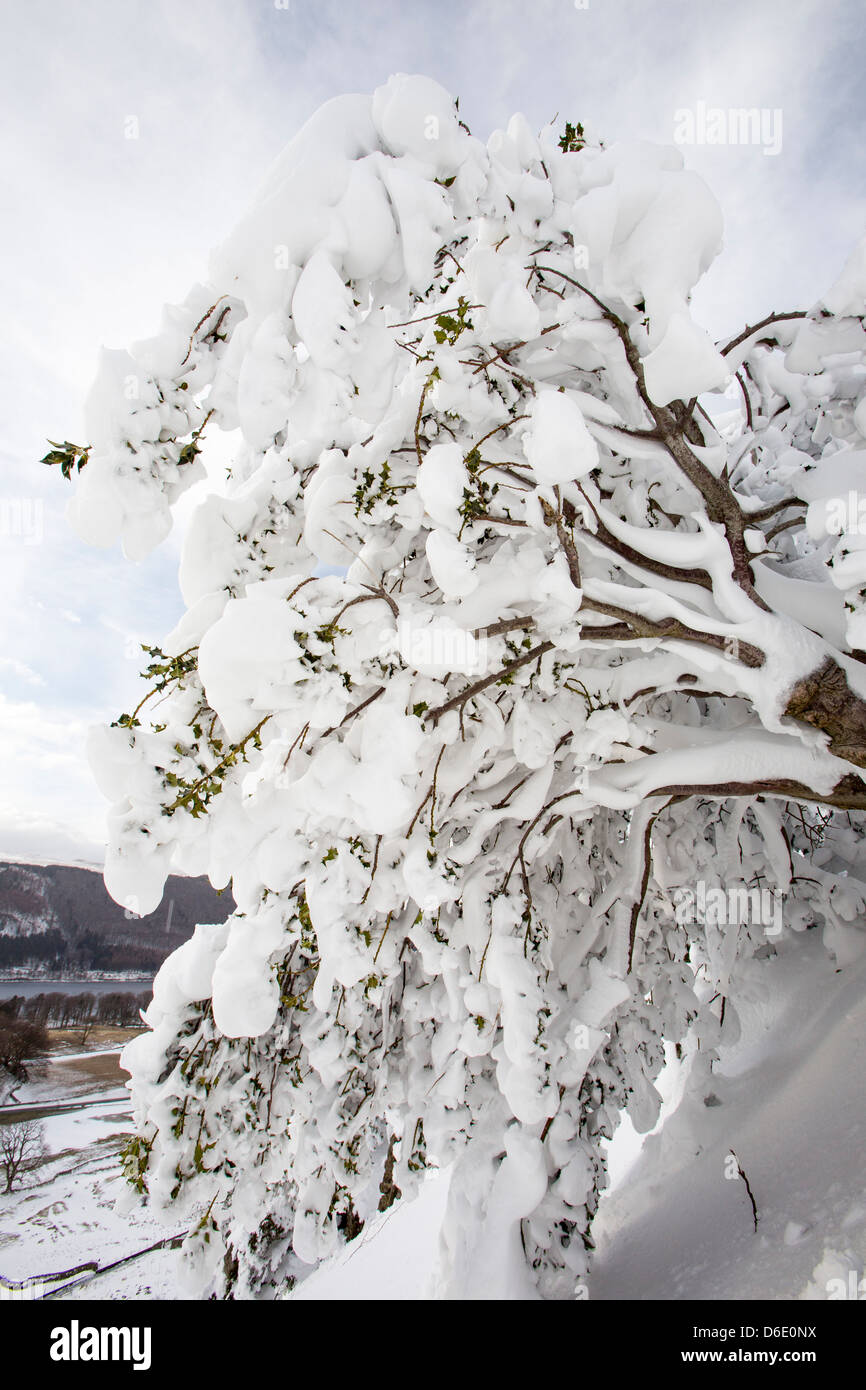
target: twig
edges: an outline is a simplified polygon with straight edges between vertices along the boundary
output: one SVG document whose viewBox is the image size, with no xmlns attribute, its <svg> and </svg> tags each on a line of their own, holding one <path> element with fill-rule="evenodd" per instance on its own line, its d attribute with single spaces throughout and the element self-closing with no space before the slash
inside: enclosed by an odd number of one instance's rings
<svg viewBox="0 0 866 1390">
<path fill-rule="evenodd" d="M 338 725 L 330 727 L 320 736 L 321 740 L 335 732 L 360 713 L 368 706 L 385 692 L 385 687 L 383 686 L 378 688 L 366 699 L 347 713 L 343 718 Z"/>
<path fill-rule="evenodd" d="M 427 321 L 438 318 L 445 314 L 449 315 L 460 314 L 461 305 L 452 308 L 442 309 L 428 315 L 422 316 L 416 319 L 393 324 L 385 325 L 390 329 L 405 326 L 410 326 Z M 464 314 L 473 310 L 479 310 L 486 306 L 479 304 L 467 305 L 463 310 Z"/>
<path fill-rule="evenodd" d="M 758 1226 L 758 1215 L 756 1203 L 748 1178 L 735 1152 L 731 1149 L 729 1153 L 736 1160 L 739 1175 L 744 1182 L 749 1199 L 751 1205 L 755 1232 L 757 1232 Z"/>
<path fill-rule="evenodd" d="M 195 326 L 190 337 L 188 350 L 186 355 L 180 365 L 183 366 L 190 357 L 196 333 L 205 323 L 221 301 L 228 296 L 224 294 L 208 308 L 205 313 Z M 225 316 L 225 311 L 221 315 L 216 328 Z"/>
<path fill-rule="evenodd" d="M 630 921 L 627 974 L 631 974 L 633 963 L 633 957 L 638 920 L 645 900 L 652 864 L 652 852 L 651 837 L 655 822 L 661 813 L 676 799 L 672 797 L 655 811 L 648 820 L 644 834 L 643 857 L 643 871 L 640 891 L 632 907 Z"/>
<path fill-rule="evenodd" d="M 434 726 L 443 715 L 453 709 L 460 707 L 473 697 L 521 667 L 541 657 L 554 648 L 554 642 L 547 641 L 539 644 L 512 662 L 468 686 L 460 693 L 434 709 L 427 712 L 424 717 L 432 720 Z"/>
<path fill-rule="evenodd" d="M 744 330 L 720 349 L 721 355 L 725 355 L 762 329 L 775 322 L 790 320 L 803 319 L 807 318 L 807 311 L 792 311 L 779 314 L 773 312 L 758 323 Z"/>
</svg>

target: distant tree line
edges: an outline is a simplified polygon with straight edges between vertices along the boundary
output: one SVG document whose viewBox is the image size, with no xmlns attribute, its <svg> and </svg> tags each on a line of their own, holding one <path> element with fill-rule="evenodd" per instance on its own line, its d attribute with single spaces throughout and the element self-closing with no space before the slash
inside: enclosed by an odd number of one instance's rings
<svg viewBox="0 0 866 1390">
<path fill-rule="evenodd" d="M 71 940 L 56 928 L 34 935 L 0 935 L 0 968 L 25 966 L 37 969 L 47 967 L 59 970 L 77 969 L 86 970 L 147 972 L 154 975 L 163 962 L 169 949 L 108 940 L 94 932 L 81 933 Z"/>
<path fill-rule="evenodd" d="M 137 992 L 111 991 L 97 994 L 93 992 L 74 993 L 42 992 L 28 997 L 15 995 L 0 1001 L 0 1031 L 11 1024 L 26 1023 L 36 1025 L 44 1029 L 93 1025 L 134 1026 L 140 1024 L 140 1011 L 146 1008 L 152 997 L 150 989 Z"/>
</svg>

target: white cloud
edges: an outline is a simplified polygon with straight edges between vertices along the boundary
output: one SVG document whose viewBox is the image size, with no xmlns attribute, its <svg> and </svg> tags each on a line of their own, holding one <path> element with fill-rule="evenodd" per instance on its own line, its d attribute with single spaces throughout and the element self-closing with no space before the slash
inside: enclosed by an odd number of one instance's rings
<svg viewBox="0 0 866 1390">
<path fill-rule="evenodd" d="M 0 658 L 0 673 L 6 671 L 19 680 L 31 685 L 44 686 L 45 682 L 42 676 L 24 663 L 14 658 Z"/>
<path fill-rule="evenodd" d="M 63 709 L 37 704 L 34 700 L 17 701 L 0 694 L 0 765 L 4 770 L 2 799 L 0 803 L 0 856 L 28 854 L 60 858 L 67 854 L 97 862 L 103 853 L 105 804 L 94 785 L 82 750 L 89 720 L 71 718 Z"/>
</svg>

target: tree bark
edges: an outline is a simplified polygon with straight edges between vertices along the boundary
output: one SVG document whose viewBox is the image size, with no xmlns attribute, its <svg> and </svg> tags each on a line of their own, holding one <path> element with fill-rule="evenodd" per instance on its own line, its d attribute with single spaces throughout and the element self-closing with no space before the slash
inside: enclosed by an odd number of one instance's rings
<svg viewBox="0 0 866 1390">
<path fill-rule="evenodd" d="M 829 656 L 821 666 L 796 684 L 789 698 L 785 714 L 829 734 L 829 751 L 859 767 L 866 767 L 866 702 L 850 689 L 845 671 Z"/>
</svg>

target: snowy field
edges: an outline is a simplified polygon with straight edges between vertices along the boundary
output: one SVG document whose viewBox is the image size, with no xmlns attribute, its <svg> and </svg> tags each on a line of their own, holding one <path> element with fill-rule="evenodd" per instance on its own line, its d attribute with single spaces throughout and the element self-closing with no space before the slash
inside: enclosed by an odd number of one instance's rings
<svg viewBox="0 0 866 1390">
<path fill-rule="evenodd" d="M 0 1275 L 11 1281 L 68 1270 L 94 1260 L 103 1269 L 173 1234 L 143 1211 L 119 1214 L 114 1204 L 125 1188 L 119 1165 L 119 1151 L 130 1129 L 130 1102 L 116 1047 L 56 1055 L 29 1065 L 30 1080 L 13 1088 L 18 1104 L 3 1105 L 1 1119 L 36 1118 L 41 1125 L 48 1158 L 11 1193 L 0 1196 Z M 160 1251 L 94 1277 L 58 1296 L 96 1298 L 172 1297 L 173 1283 L 168 1251 Z"/>
<path fill-rule="evenodd" d="M 67 1140 L 83 1147 L 61 1151 L 22 1188 L 0 1198 L 0 1272 L 10 1281 L 70 1270 L 93 1260 L 103 1268 L 132 1255 L 173 1234 L 141 1210 L 119 1215 L 113 1207 L 124 1186 L 117 1162 L 123 1134 L 129 1123 L 127 1115 L 106 1105 L 85 1120 L 77 1116 L 74 1125 L 64 1119 Z M 174 1297 L 172 1253 L 163 1249 L 102 1274 L 88 1276 L 85 1282 L 55 1297 L 125 1299 Z M 59 1138 L 60 1130 L 52 1124 L 52 1139 Z"/>
</svg>

